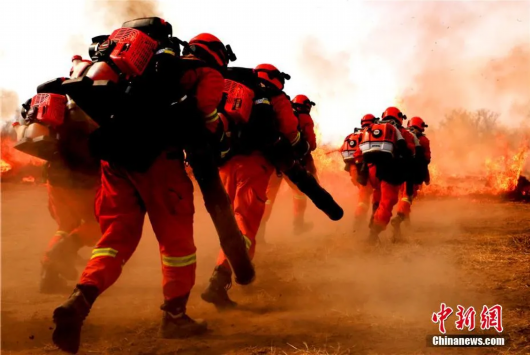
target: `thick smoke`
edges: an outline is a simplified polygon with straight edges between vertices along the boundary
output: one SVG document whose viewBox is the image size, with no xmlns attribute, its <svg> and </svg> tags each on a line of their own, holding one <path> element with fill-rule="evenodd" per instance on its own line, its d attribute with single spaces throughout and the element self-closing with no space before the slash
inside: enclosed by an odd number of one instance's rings
<svg viewBox="0 0 530 355">
<path fill-rule="evenodd" d="M 2 121 L 6 121 L 14 119 L 16 114 L 19 109 L 19 96 L 15 91 L 3 89 L 0 88 L 0 118 Z"/>
<path fill-rule="evenodd" d="M 122 1 L 106 0 L 104 1 L 95 1 L 87 2 L 87 11 L 93 14 L 104 27 L 109 28 L 115 28 L 125 21 L 137 18 L 157 16 L 162 17 L 160 11 L 158 1 L 136 1 L 128 0 Z"/>
</svg>

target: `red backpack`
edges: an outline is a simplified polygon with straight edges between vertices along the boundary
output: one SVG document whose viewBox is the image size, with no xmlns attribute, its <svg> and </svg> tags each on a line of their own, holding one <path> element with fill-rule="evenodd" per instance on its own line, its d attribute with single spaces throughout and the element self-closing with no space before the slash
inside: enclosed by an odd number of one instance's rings
<svg viewBox="0 0 530 355">
<path fill-rule="evenodd" d="M 376 123 L 365 130 L 362 134 L 359 146 L 362 152 L 364 160 L 368 163 L 393 158 L 397 145 L 398 140 L 403 139 L 403 138 L 397 127 L 390 123 L 385 121 Z"/>
<path fill-rule="evenodd" d="M 340 149 L 341 155 L 342 153 L 343 161 L 346 163 L 350 163 L 353 161 L 355 152 L 356 152 L 359 147 L 359 139 L 362 134 L 361 132 L 356 131 L 347 137 L 346 138 L 342 146 Z"/>
</svg>

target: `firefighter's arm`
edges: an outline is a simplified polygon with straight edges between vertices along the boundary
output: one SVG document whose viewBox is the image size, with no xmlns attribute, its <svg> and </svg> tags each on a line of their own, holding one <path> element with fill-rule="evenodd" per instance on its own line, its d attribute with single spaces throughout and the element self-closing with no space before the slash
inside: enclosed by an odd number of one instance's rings
<svg viewBox="0 0 530 355">
<path fill-rule="evenodd" d="M 313 152 L 316 148 L 316 136 L 314 130 L 314 123 L 310 115 L 308 114 L 302 113 L 299 115 L 301 131 L 304 137 L 307 141 L 309 144 L 311 152 L 312 150 Z"/>
<path fill-rule="evenodd" d="M 292 110 L 291 102 L 287 98 L 283 93 L 272 98 L 272 104 L 274 112 L 278 121 L 279 127 L 280 132 L 289 140 L 292 146 L 294 146 L 300 142 L 301 136 L 298 130 L 298 120 L 294 114 Z M 307 145 L 307 142 L 304 143 Z"/>
<path fill-rule="evenodd" d="M 196 91 L 197 108 L 202 115 L 209 131 L 213 133 L 218 132 L 218 127 L 220 124 L 219 116 L 217 110 L 217 108 L 222 98 L 224 83 L 223 76 L 215 69 L 207 67 L 197 68 L 198 79 Z"/>
<path fill-rule="evenodd" d="M 217 108 L 221 100 L 224 86 L 224 78 L 218 71 L 208 67 L 197 69 L 198 73 L 198 81 L 196 89 L 196 96 L 197 108 L 202 115 L 205 121 L 206 127 L 213 135 L 213 143 L 219 154 L 221 159 L 224 159 L 228 154 L 230 150 L 230 146 L 226 132 L 227 128 L 220 118 Z"/>
</svg>

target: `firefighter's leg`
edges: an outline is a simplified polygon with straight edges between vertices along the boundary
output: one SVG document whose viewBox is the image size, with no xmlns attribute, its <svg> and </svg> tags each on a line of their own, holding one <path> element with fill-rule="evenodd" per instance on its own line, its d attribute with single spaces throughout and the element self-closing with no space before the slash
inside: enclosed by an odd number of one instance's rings
<svg viewBox="0 0 530 355">
<path fill-rule="evenodd" d="M 304 233 L 311 230 L 313 227 L 313 223 L 304 221 L 305 211 L 307 207 L 307 196 L 300 191 L 297 186 L 293 183 L 286 177 L 285 179 L 292 191 L 293 203 L 293 213 L 294 217 L 293 224 L 293 233 L 296 235 Z"/>
<path fill-rule="evenodd" d="M 116 281 L 120 274 L 124 265 L 129 259 L 140 241 L 145 214 L 145 210 L 135 187 L 128 174 L 122 170 L 110 167 L 108 163 L 102 162 L 102 190 L 96 209 L 103 235 L 92 252 L 92 256 L 84 270 L 76 288 L 68 300 L 54 311 L 53 319 L 57 326 L 53 334 L 53 342 L 62 350 L 75 353 L 79 347 L 81 326 L 97 296 L 103 292 Z"/>
<path fill-rule="evenodd" d="M 369 242 L 377 242 L 379 233 L 375 227 L 374 229 L 374 220 L 375 214 L 379 206 L 382 197 L 381 190 L 381 181 L 377 177 L 377 170 L 374 164 L 373 166 L 369 166 L 369 179 L 368 184 L 373 188 L 372 207 L 372 212 L 369 224 L 370 232 L 369 239 L 368 237 Z"/>
<path fill-rule="evenodd" d="M 75 196 L 69 189 L 48 184 L 48 209 L 59 227 L 51 239 L 41 260 L 42 269 L 40 283 L 40 292 L 45 293 L 51 293 L 62 292 L 66 286 L 66 280 L 75 280 L 77 277 L 77 272 L 75 268 L 75 259 L 78 247 L 74 240 L 69 238 L 69 234 L 80 224 L 80 219 L 70 207 L 71 201 Z"/>
<path fill-rule="evenodd" d="M 265 243 L 266 225 L 270 218 L 272 211 L 273 206 L 281 185 L 283 178 L 275 173 L 273 173 L 270 178 L 267 188 L 267 193 L 266 191 L 267 199 L 265 209 L 261 224 L 257 234 L 256 239 L 259 243 Z"/>
<path fill-rule="evenodd" d="M 378 236 L 380 232 L 385 230 L 392 216 L 392 212 L 393 208 L 398 201 L 400 185 L 393 185 L 385 181 L 381 181 L 381 198 L 377 209 L 374 214 L 374 218 L 372 228 L 372 233 Z"/>
<path fill-rule="evenodd" d="M 401 224 L 406 218 L 410 213 L 413 197 L 414 196 L 408 196 L 406 192 L 406 184 L 402 184 L 399 189 L 399 199 L 397 205 L 397 213 L 395 217 L 391 219 L 391 224 L 393 228 L 393 239 L 396 243 L 396 241 L 400 241 L 402 237 L 401 230 Z"/>
<path fill-rule="evenodd" d="M 233 202 L 235 218 L 247 244 L 249 255 L 252 259 L 254 255 L 256 246 L 255 238 L 265 209 L 266 195 L 266 190 L 273 168 L 262 155 L 256 154 L 249 156 L 236 156 L 227 165 L 223 167 L 221 173 L 228 191 L 235 189 Z M 228 298 L 227 292 L 231 285 L 231 268 L 222 250 L 218 258 L 216 267 L 210 280 L 210 284 L 207 289 L 202 295 L 203 300 L 212 303 L 219 309 L 231 308 L 236 304 Z"/>
<path fill-rule="evenodd" d="M 77 199 L 74 207 L 77 213 L 82 219 L 82 224 L 71 233 L 79 242 L 83 246 L 87 246 L 91 247 L 95 245 L 101 237 L 101 230 L 95 215 L 95 204 L 97 188 L 77 190 Z"/>
<path fill-rule="evenodd" d="M 136 183 L 141 196 L 145 202 L 148 215 L 159 244 L 163 278 L 162 282 L 164 302 L 161 308 L 164 312 L 160 329 L 160 336 L 164 338 L 181 338 L 204 333 L 207 329 L 206 323 L 201 320 L 194 321 L 186 313 L 186 306 L 190 292 L 195 283 L 196 261 L 196 249 L 193 238 L 193 219 L 194 213 L 193 184 L 186 173 L 183 162 L 177 159 L 169 159 L 163 154 L 155 162 L 147 174 L 143 174 L 137 179 Z"/>
<path fill-rule="evenodd" d="M 227 292 L 232 287 L 232 279 L 230 267 L 223 252 L 221 251 L 218 257 L 217 265 L 214 270 L 212 276 L 210 277 L 209 284 L 205 291 L 201 294 L 201 298 L 205 301 L 214 304 L 218 310 L 233 308 L 237 304 L 230 299 Z M 239 166 L 237 157 L 234 157 L 222 166 L 219 171 L 221 180 L 233 206 L 237 188 L 236 171 Z"/>
</svg>

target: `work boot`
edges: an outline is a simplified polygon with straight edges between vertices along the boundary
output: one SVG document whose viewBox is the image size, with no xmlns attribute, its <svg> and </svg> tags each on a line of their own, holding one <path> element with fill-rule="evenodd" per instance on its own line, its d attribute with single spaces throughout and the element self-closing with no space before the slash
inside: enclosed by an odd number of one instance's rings
<svg viewBox="0 0 530 355">
<path fill-rule="evenodd" d="M 375 224 L 372 223 L 372 225 L 370 228 L 370 232 L 368 237 L 367 242 L 369 245 L 377 245 L 381 242 L 380 241 L 379 235 L 383 229 L 379 226 Z"/>
<path fill-rule="evenodd" d="M 305 233 L 313 229 L 313 223 L 309 222 L 306 222 L 302 219 L 295 218 L 293 225 L 293 234 L 295 235 L 299 235 Z"/>
<path fill-rule="evenodd" d="M 224 310 L 233 308 L 237 306 L 237 303 L 231 300 L 228 295 L 227 291 L 231 288 L 232 282 L 231 277 L 232 279 L 231 271 L 227 270 L 226 268 L 221 266 L 217 266 L 214 271 L 210 279 L 210 283 L 205 291 L 201 294 L 201 298 L 206 302 L 214 304 L 217 310 Z"/>
<path fill-rule="evenodd" d="M 46 268 L 42 267 L 41 274 L 39 286 L 39 292 L 45 294 L 53 294 L 62 293 L 68 290 L 67 281 L 59 275 L 59 273 L 51 268 Z"/>
<path fill-rule="evenodd" d="M 161 326 L 159 330 L 159 337 L 166 339 L 173 339 L 190 337 L 202 334 L 207 331 L 207 323 L 200 319 L 194 320 L 186 314 L 186 306 L 189 296 L 189 292 L 188 294 L 167 301 L 161 306 L 161 310 L 164 311 Z"/>
<path fill-rule="evenodd" d="M 407 216 L 406 216 L 404 221 L 404 225 L 406 228 L 410 228 L 411 223 L 410 219 L 410 215 L 409 215 Z"/>
<path fill-rule="evenodd" d="M 373 224 L 374 217 L 376 212 L 379 205 L 379 203 L 373 203 L 372 208 L 372 213 L 370 218 L 369 227 L 370 228 L 372 228 Z"/>
<path fill-rule="evenodd" d="M 405 218 L 404 214 L 400 213 L 399 213 L 391 220 L 391 224 L 393 228 L 393 234 L 392 239 L 394 243 L 402 241 L 401 224 L 405 219 Z"/>
<path fill-rule="evenodd" d="M 52 336 L 53 343 L 63 351 L 75 354 L 79 351 L 81 330 L 83 323 L 90 311 L 92 305 L 99 293 L 98 289 L 94 286 L 84 285 L 78 285 L 67 301 L 53 311 L 53 319 L 56 326 Z"/>
<path fill-rule="evenodd" d="M 43 268 L 51 268 L 55 270 L 66 280 L 76 280 L 78 277 L 78 273 L 76 269 L 76 261 L 78 256 L 77 252 L 83 246 L 76 235 L 69 235 L 58 241 L 47 253 L 47 261 L 43 263 Z"/>
</svg>

